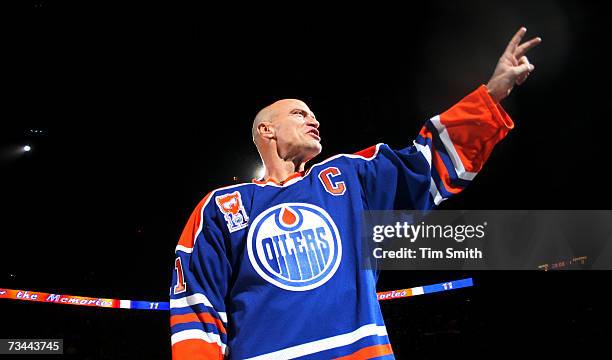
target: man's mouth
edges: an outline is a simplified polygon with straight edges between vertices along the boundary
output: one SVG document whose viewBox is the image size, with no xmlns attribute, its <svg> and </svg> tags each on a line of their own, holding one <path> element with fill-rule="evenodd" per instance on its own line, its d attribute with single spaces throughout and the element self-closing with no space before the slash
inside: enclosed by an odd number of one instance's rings
<svg viewBox="0 0 612 360">
<path fill-rule="evenodd" d="M 320 142 L 321 139 L 319 135 L 319 131 L 318 130 L 313 128 L 306 133 Z"/>
</svg>

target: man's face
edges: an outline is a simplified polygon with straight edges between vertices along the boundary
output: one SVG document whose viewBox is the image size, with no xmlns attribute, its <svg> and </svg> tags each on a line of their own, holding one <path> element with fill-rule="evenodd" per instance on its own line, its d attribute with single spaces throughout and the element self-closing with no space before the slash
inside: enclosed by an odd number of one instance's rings
<svg viewBox="0 0 612 360">
<path fill-rule="evenodd" d="M 275 104 L 277 107 L 272 122 L 274 127 L 279 155 L 283 158 L 297 158 L 305 162 L 313 158 L 321 152 L 322 148 L 318 129 L 319 123 L 306 104 L 298 100 L 281 100 Z"/>
</svg>

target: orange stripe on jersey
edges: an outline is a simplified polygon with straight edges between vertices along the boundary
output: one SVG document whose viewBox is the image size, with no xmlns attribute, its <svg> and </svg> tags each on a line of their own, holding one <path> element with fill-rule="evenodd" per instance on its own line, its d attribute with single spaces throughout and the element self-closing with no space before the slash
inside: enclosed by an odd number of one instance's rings
<svg viewBox="0 0 612 360">
<path fill-rule="evenodd" d="M 514 124 L 512 120 L 500 105 L 495 103 L 488 93 L 487 87 L 483 85 L 467 96 L 458 103 L 440 115 L 440 122 L 445 126 L 451 140 L 455 145 L 455 149 L 463 164 L 466 171 L 475 173 L 479 172 L 491 153 L 495 145 L 505 137 Z"/>
<path fill-rule="evenodd" d="M 432 166 L 436 169 L 441 180 L 443 181 L 445 188 L 449 193 L 456 194 L 462 191 L 463 187 L 453 185 L 451 182 L 449 173 L 447 168 L 445 164 L 437 151 L 433 142 L 433 134 L 425 127 L 423 127 L 420 132 L 419 135 L 426 139 L 430 140 L 432 153 Z"/>
<path fill-rule="evenodd" d="M 353 154 L 356 155 L 362 156 L 366 158 L 371 158 L 376 154 L 376 150 L 377 146 L 375 145 L 373 146 L 372 146 L 362 150 L 355 153 Z"/>
<path fill-rule="evenodd" d="M 291 180 L 298 177 L 303 177 L 305 173 L 304 171 L 300 171 L 292 174 L 287 177 L 287 178 L 280 182 L 274 178 L 270 177 L 267 179 L 263 180 L 253 179 L 252 182 L 254 183 L 263 185 L 269 183 L 267 182 L 272 182 L 277 185 L 281 186 L 290 180 Z"/>
<path fill-rule="evenodd" d="M 208 193 L 198 204 L 192 213 L 190 217 L 181 234 L 178 244 L 187 248 L 193 248 L 195 236 L 200 226 L 201 220 L 201 212 L 202 208 L 212 193 Z"/>
<path fill-rule="evenodd" d="M 208 360 L 213 359 L 222 360 L 223 356 L 221 349 L 217 344 L 212 344 L 202 340 L 194 339 L 188 339 L 175 343 L 172 347 L 172 360 Z"/>
<path fill-rule="evenodd" d="M 451 182 L 450 176 L 447 168 L 441 157 L 439 155 L 437 151 L 433 151 L 432 158 L 432 164 L 437 171 L 440 178 L 443 182 L 446 190 L 453 194 L 457 194 L 463 190 L 463 187 L 454 185 Z"/>
<path fill-rule="evenodd" d="M 170 322 L 171 326 L 183 323 L 192 322 L 200 322 L 212 324 L 216 326 L 220 332 L 226 334 L 226 330 L 222 322 L 208 313 L 188 313 L 190 314 L 176 315 L 172 315 L 170 318 Z"/>
<path fill-rule="evenodd" d="M 389 355 L 393 353 L 392 349 L 390 344 L 386 344 L 384 345 L 376 345 L 363 348 L 353 353 L 336 359 L 337 360 L 363 360 L 370 359 L 381 356 Z"/>
<path fill-rule="evenodd" d="M 426 139 L 432 140 L 433 138 L 433 136 L 431 132 L 424 126 L 423 126 L 420 131 L 419 135 Z"/>
<path fill-rule="evenodd" d="M 464 187 L 455 186 L 451 183 L 450 176 L 447 168 L 445 164 L 437 151 L 433 142 L 433 134 L 425 127 L 423 127 L 420 132 L 419 135 L 426 139 L 430 140 L 432 153 L 432 166 L 437 170 L 438 174 L 444 183 L 445 189 L 451 193 L 456 194 L 462 191 Z"/>
</svg>

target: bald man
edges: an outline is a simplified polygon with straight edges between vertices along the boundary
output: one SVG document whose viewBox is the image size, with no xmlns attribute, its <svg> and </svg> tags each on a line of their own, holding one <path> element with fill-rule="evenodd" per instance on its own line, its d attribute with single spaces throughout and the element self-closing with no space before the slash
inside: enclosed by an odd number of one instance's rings
<svg viewBox="0 0 612 360">
<path fill-rule="evenodd" d="M 512 92 L 513 85 L 523 83 L 534 68 L 524 54 L 542 40 L 536 38 L 521 44 L 526 29 L 521 28 L 510 42 L 500 59 L 490 80 L 448 110 L 426 122 L 411 146 L 398 150 L 379 144 L 353 154 L 340 154 L 313 165 L 305 172 L 305 164 L 321 152 L 319 122 L 310 108 L 302 101 L 293 99 L 280 100 L 261 110 L 253 121 L 252 136 L 265 166 L 265 176 L 250 183 L 229 186 L 213 190 L 201 200 L 187 222 L 177 245 L 170 302 L 173 359 L 184 359 L 394 359 L 376 295 L 376 279 L 373 271 L 360 268 L 360 261 L 364 256 L 360 245 L 362 212 L 368 210 L 431 209 L 466 187 L 481 169 L 495 146 L 513 127 L 513 121 L 498 103 Z"/>
</svg>

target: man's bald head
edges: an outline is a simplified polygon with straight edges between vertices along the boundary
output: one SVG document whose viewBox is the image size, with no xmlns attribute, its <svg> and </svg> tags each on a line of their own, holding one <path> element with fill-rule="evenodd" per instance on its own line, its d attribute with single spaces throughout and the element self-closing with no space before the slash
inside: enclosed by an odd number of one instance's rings
<svg viewBox="0 0 612 360">
<path fill-rule="evenodd" d="M 258 112 L 253 122 L 252 127 L 252 135 L 254 143 L 258 145 L 259 139 L 257 127 L 263 122 L 268 122 L 272 123 L 279 110 L 287 107 L 288 106 L 295 105 L 302 108 L 308 109 L 307 105 L 303 101 L 296 99 L 281 99 L 265 107 Z"/>
</svg>

